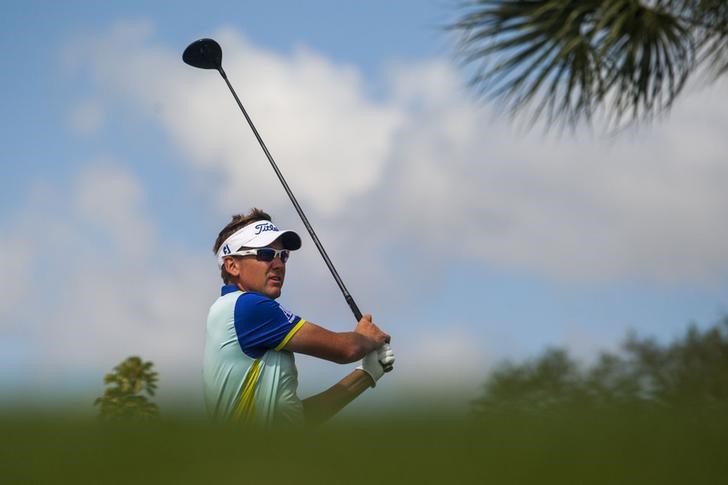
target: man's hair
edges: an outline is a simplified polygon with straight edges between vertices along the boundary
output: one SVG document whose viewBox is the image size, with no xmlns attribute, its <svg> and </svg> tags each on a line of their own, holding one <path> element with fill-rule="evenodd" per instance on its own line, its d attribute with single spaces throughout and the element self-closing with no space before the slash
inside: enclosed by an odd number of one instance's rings
<svg viewBox="0 0 728 485">
<path fill-rule="evenodd" d="M 263 220 L 270 221 L 272 222 L 271 216 L 262 210 L 254 207 L 248 214 L 240 214 L 232 216 L 232 220 L 221 230 L 213 246 L 213 252 L 217 255 L 218 252 L 224 241 L 234 233 L 243 227 L 253 222 Z M 228 285 L 231 280 L 231 276 L 225 269 L 224 264 L 221 270 L 221 277 L 224 283 Z"/>
</svg>

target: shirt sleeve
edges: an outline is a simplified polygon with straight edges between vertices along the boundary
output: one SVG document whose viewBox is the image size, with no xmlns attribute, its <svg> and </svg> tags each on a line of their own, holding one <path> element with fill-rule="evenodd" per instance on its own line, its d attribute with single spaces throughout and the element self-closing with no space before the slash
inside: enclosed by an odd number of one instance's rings
<svg viewBox="0 0 728 485">
<path fill-rule="evenodd" d="M 256 293 L 244 293 L 238 297 L 235 305 L 234 322 L 237 338 L 243 352 L 254 359 L 260 357 L 269 349 L 280 350 L 306 321 L 286 310 L 277 302 L 263 295 Z"/>
</svg>

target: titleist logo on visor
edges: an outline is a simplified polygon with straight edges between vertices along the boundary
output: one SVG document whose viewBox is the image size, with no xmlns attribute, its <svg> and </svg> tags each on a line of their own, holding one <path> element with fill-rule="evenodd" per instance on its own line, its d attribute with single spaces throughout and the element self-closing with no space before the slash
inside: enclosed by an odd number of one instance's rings
<svg viewBox="0 0 728 485">
<path fill-rule="evenodd" d="M 258 235 L 263 232 L 268 231 L 278 231 L 277 227 L 271 223 L 261 223 L 254 226 L 256 230 L 255 235 Z"/>
</svg>

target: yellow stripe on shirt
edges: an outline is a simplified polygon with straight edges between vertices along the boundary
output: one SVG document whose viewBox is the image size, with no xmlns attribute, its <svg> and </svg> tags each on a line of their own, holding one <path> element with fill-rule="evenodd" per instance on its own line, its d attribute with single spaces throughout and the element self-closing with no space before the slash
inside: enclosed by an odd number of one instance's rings
<svg viewBox="0 0 728 485">
<path fill-rule="evenodd" d="M 288 333 L 278 346 L 273 350 L 278 351 L 282 350 L 289 341 L 306 322 L 304 319 L 301 319 Z"/>
<path fill-rule="evenodd" d="M 260 376 L 260 359 L 256 359 L 250 369 L 244 380 L 241 393 L 240 399 L 234 413 L 235 420 L 246 422 L 251 422 L 255 416 L 255 391 L 258 380 Z"/>
</svg>

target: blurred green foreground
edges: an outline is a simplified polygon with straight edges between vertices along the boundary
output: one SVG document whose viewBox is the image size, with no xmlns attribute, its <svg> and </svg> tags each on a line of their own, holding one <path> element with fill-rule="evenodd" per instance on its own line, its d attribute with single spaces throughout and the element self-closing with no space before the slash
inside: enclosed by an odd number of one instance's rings
<svg viewBox="0 0 728 485">
<path fill-rule="evenodd" d="M 16 411 L 0 415 L 0 484 L 33 483 L 170 483 L 357 484 L 380 485 L 392 483 L 483 484 L 728 484 L 728 317 L 702 331 L 692 324 L 683 335 L 667 345 L 633 335 L 627 338 L 620 353 L 602 353 L 591 366 L 580 365 L 565 350 L 547 349 L 541 356 L 520 363 L 506 362 L 494 369 L 483 385 L 483 394 L 472 403 L 470 417 L 452 417 L 430 399 L 411 397 L 385 414 L 357 418 L 341 416 L 321 428 L 271 431 L 220 425 L 178 414 L 163 413 L 147 398 L 153 396 L 158 380 L 151 363 L 132 356 L 103 378 L 108 389 L 94 402 L 102 420 L 78 417 L 79 408 L 69 414 L 31 415 Z"/>
<path fill-rule="evenodd" d="M 530 414 L 513 411 L 461 419 L 391 417 L 387 419 L 340 420 L 318 429 L 264 431 L 211 424 L 195 419 L 169 418 L 151 422 L 103 423 L 96 420 L 47 415 L 41 416 L 4 415 L 0 420 L 0 483 L 364 483 L 372 485 L 391 483 L 485 483 L 674 484 L 724 483 L 728 474 L 728 413 L 720 409 L 693 411 L 686 409 L 660 410 L 636 406 L 601 410 L 575 407 Z M 426 403 L 413 403 L 413 408 L 422 408 Z"/>
</svg>

